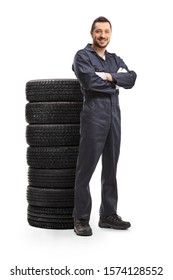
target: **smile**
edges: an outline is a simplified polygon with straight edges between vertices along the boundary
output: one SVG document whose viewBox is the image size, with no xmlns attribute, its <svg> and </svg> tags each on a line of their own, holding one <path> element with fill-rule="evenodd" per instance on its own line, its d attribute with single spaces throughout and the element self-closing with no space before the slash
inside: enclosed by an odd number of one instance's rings
<svg viewBox="0 0 173 280">
<path fill-rule="evenodd" d="M 104 43 L 108 40 L 102 39 L 100 39 L 99 42 Z"/>
</svg>

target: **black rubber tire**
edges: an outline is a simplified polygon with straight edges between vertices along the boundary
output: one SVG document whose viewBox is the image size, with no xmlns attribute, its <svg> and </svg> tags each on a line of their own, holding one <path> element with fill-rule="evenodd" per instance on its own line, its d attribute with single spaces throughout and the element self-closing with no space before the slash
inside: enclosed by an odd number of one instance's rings
<svg viewBox="0 0 173 280">
<path fill-rule="evenodd" d="M 46 217 L 49 216 L 58 217 L 62 218 L 62 217 L 66 218 L 66 217 L 70 218 L 72 217 L 73 209 L 74 208 L 53 208 L 39 207 L 33 206 L 29 204 L 28 207 L 28 212 L 36 213 L 34 214 L 38 216 L 41 215 L 42 215 Z"/>
<path fill-rule="evenodd" d="M 27 149 L 27 163 L 29 167 L 44 169 L 44 168 L 53 169 L 61 169 L 72 168 L 76 168 L 76 167 L 78 152 L 79 147 L 78 146 L 60 147 L 30 147 L 30 145 Z"/>
<path fill-rule="evenodd" d="M 74 204 L 74 195 L 75 171 L 79 147 L 80 115 L 83 105 L 83 96 L 81 92 L 79 82 L 75 79 L 52 79 L 50 80 L 35 80 L 27 82 L 26 87 L 26 98 L 29 102 L 25 107 L 26 120 L 29 124 L 26 130 L 26 136 L 27 144 L 31 146 L 27 150 L 27 162 L 29 166 L 28 171 L 28 181 L 29 185 L 27 189 L 27 196 L 28 206 L 27 219 L 29 224 L 35 227 L 51 229 L 74 229 L 74 224 L 72 215 Z"/>
<path fill-rule="evenodd" d="M 71 223 L 73 222 L 73 218 L 71 217 L 72 218 L 67 218 L 65 219 L 64 217 L 60 218 L 55 217 L 53 218 L 51 217 L 47 218 L 49 217 L 37 216 L 32 213 L 29 213 L 28 211 L 27 215 L 28 219 L 38 222 L 58 223 L 62 224 L 65 223 Z"/>
<path fill-rule="evenodd" d="M 29 224 L 33 225 L 34 226 L 48 228 L 62 229 L 67 228 L 73 228 L 74 226 L 74 222 L 72 217 L 73 209 L 74 208 L 45 208 L 28 205 L 27 217 Z"/>
<path fill-rule="evenodd" d="M 52 147 L 59 146 L 77 146 L 79 145 L 80 133 L 80 125 L 78 124 L 60 124 L 48 125 L 42 124 L 44 125 L 28 125 L 26 128 L 26 140 L 28 145 L 33 146 L 41 146 L 39 147 L 46 146 L 54 146 Z"/>
<path fill-rule="evenodd" d="M 74 123 L 79 124 L 80 122 L 80 113 L 82 109 L 83 103 L 77 102 L 36 102 L 32 103 L 27 103 L 26 106 L 26 112 L 25 110 L 26 116 L 26 121 L 30 124 L 55 124 L 53 123 L 60 124 L 67 123 L 69 124 Z"/>
<path fill-rule="evenodd" d="M 73 220 L 72 216 L 70 217 L 53 216 L 49 215 L 38 215 L 35 213 L 31 211 L 28 211 L 27 215 L 29 219 L 36 220 L 34 221 L 47 222 L 54 222 L 52 223 L 56 222 L 60 223 L 67 222 L 73 222 Z"/>
<path fill-rule="evenodd" d="M 48 229 L 58 229 L 58 230 L 73 229 L 74 227 L 74 222 L 65 222 L 61 223 L 55 222 L 54 223 L 48 222 L 40 222 L 32 220 L 28 218 L 28 222 L 30 226 L 41 228 Z"/>
<path fill-rule="evenodd" d="M 72 101 L 81 102 L 83 101 L 83 97 L 82 93 L 80 89 L 80 85 L 77 79 L 43 79 L 39 80 L 32 80 L 27 82 L 26 85 L 26 99 L 31 102 L 38 102 L 43 101 L 41 102 L 54 101 Z"/>
<path fill-rule="evenodd" d="M 30 186 L 40 187 L 45 188 L 74 188 L 75 184 L 75 169 L 42 169 L 32 168 L 28 168 L 28 182 Z"/>
<path fill-rule="evenodd" d="M 43 188 L 39 188 L 28 186 L 27 191 L 27 200 L 30 205 L 35 206 L 45 207 L 68 208 L 66 207 L 73 208 L 74 206 L 74 189 L 53 189 Z"/>
</svg>

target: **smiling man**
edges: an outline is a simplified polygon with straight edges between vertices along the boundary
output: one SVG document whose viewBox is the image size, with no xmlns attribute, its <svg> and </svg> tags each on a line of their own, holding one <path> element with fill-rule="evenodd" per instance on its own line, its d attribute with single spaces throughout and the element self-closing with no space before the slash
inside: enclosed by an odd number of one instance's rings
<svg viewBox="0 0 173 280">
<path fill-rule="evenodd" d="M 92 235 L 92 230 L 89 224 L 91 209 L 91 199 L 89 183 L 101 155 L 102 155 L 101 198 L 99 227 L 103 228 L 122 229 L 126 229 L 131 226 L 129 222 L 125 222 L 117 214 L 117 206 L 118 196 L 116 174 L 120 148 L 121 127 L 120 120 L 120 112 L 118 96 L 120 86 L 128 90 L 134 86 L 136 78 L 136 72 L 130 71 L 122 59 L 113 53 L 109 53 L 106 48 L 110 41 L 112 32 L 112 27 L 110 21 L 104 17 L 100 17 L 94 20 L 91 28 L 92 44 L 88 44 L 84 49 L 78 51 L 74 57 L 73 70 L 80 84 L 83 95 L 83 108 L 81 113 L 80 132 L 80 138 L 79 151 L 76 169 L 74 210 L 73 214 L 74 220 L 74 230 L 77 235 L 84 236 L 88 236 Z"/>
</svg>

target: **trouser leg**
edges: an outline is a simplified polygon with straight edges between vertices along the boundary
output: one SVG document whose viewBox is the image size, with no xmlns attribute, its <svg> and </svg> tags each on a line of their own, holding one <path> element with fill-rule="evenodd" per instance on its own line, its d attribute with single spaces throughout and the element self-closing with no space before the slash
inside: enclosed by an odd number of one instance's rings
<svg viewBox="0 0 173 280">
<path fill-rule="evenodd" d="M 104 121 L 100 121 L 99 117 L 92 112 L 92 116 L 90 115 L 84 115 L 81 120 L 81 133 L 78 158 L 76 168 L 75 191 L 74 208 L 73 217 L 81 219 L 90 219 L 91 207 L 91 198 L 89 184 L 90 180 L 95 169 L 99 159 L 102 153 L 109 129 L 106 123 L 106 118 Z"/>
<path fill-rule="evenodd" d="M 111 125 L 105 144 L 103 151 L 102 158 L 102 175 L 101 179 L 102 185 L 102 199 L 100 209 L 100 215 L 107 216 L 114 214 L 117 210 L 118 193 L 117 186 L 116 174 L 117 170 L 117 165 L 119 156 L 120 146 L 121 131 L 120 118 L 120 111 L 119 106 L 114 106 L 112 110 L 113 110 L 112 121 Z"/>
</svg>

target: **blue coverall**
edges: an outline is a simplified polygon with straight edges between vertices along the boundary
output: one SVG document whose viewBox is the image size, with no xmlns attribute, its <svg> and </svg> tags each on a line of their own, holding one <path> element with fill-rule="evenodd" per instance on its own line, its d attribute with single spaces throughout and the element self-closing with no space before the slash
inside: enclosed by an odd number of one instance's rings
<svg viewBox="0 0 173 280">
<path fill-rule="evenodd" d="M 83 108 L 80 117 L 80 139 L 78 159 L 76 167 L 75 190 L 75 199 L 73 217 L 80 219 L 90 219 L 91 207 L 91 199 L 89 183 L 100 157 L 102 154 L 102 164 L 101 187 L 102 185 L 101 197 L 100 216 L 108 216 L 116 213 L 118 196 L 116 174 L 120 148 L 121 127 L 120 116 L 119 99 L 118 97 L 119 91 L 116 87 L 118 86 L 126 89 L 130 89 L 134 86 L 136 78 L 136 74 L 134 71 L 130 71 L 122 59 L 113 53 L 105 52 L 105 60 L 97 54 L 89 43 L 84 49 L 78 51 L 75 56 L 72 68 L 80 84 L 83 95 Z M 96 74 L 96 72 L 106 72 L 111 74 L 116 83 L 113 83 L 103 79 Z M 116 73 L 120 67 L 128 71 L 125 73 Z"/>
</svg>

